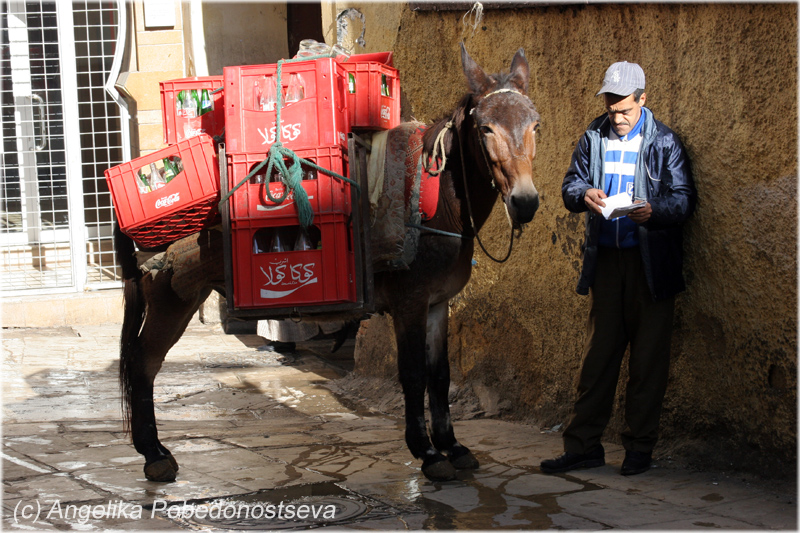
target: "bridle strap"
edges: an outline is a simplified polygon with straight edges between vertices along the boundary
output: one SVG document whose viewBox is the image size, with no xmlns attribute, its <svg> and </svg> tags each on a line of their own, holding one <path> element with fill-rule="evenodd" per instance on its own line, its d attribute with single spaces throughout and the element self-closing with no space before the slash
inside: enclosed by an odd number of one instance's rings
<svg viewBox="0 0 800 533">
<path fill-rule="evenodd" d="M 466 176 L 466 169 L 464 159 L 464 152 L 457 129 L 454 129 L 458 142 L 462 171 L 462 175 L 470 223 L 479 245 L 483 252 L 493 261 L 499 263 L 505 263 L 509 258 L 513 248 L 514 235 L 513 226 L 511 230 L 510 242 L 506 256 L 502 259 L 497 259 L 488 252 L 482 243 L 474 222 L 469 193 L 469 188 Z M 479 140 L 483 150 L 483 143 L 478 130 Z M 487 169 L 491 174 L 491 168 L 487 163 Z M 494 177 L 492 177 L 492 185 L 494 189 Z M 484 151 L 484 157 L 487 157 L 485 153 Z"/>
</svg>

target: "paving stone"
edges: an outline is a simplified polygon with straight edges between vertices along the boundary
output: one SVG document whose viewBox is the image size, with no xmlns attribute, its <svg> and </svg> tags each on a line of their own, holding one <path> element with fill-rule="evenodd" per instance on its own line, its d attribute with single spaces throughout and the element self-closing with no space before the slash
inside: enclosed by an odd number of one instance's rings
<svg viewBox="0 0 800 533">
<path fill-rule="evenodd" d="M 557 504 L 567 513 L 601 523 L 604 527 L 619 528 L 630 528 L 636 526 L 646 526 L 674 521 L 677 516 L 686 519 L 695 519 L 706 515 L 706 513 L 646 497 L 641 495 L 626 493 L 610 489 L 599 489 L 567 494 L 557 498 Z"/>
</svg>

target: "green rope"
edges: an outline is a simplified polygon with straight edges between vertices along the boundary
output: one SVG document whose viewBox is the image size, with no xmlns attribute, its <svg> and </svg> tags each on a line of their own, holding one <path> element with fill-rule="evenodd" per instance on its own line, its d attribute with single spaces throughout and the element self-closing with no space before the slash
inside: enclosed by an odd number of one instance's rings
<svg viewBox="0 0 800 533">
<path fill-rule="evenodd" d="M 277 100 L 276 107 L 276 142 L 271 145 L 266 159 L 253 168 L 248 175 L 244 178 L 222 197 L 219 203 L 220 207 L 232 196 L 234 192 L 255 175 L 262 168 L 267 165 L 265 184 L 267 198 L 272 202 L 278 204 L 282 203 L 290 193 L 294 191 L 294 197 L 298 212 L 299 223 L 305 228 L 313 223 L 314 214 L 306 192 L 302 185 L 302 165 L 310 167 L 355 186 L 359 196 L 361 191 L 358 183 L 331 170 L 322 167 L 311 161 L 301 158 L 291 149 L 284 147 L 280 139 L 280 130 L 282 102 L 281 80 L 282 74 L 282 67 L 284 63 L 313 60 L 333 56 L 333 49 L 329 55 L 320 55 L 287 60 L 282 59 L 278 61 L 276 75 Z M 273 197 L 267 181 L 272 174 L 273 167 L 281 174 L 285 188 L 284 193 L 278 198 Z M 292 159 L 292 165 L 286 166 L 285 158 Z"/>
</svg>

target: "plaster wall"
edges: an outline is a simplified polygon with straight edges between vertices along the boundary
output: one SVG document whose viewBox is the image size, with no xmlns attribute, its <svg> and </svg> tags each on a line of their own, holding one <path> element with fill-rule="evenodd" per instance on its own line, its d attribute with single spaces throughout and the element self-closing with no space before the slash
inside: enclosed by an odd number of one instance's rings
<svg viewBox="0 0 800 533">
<path fill-rule="evenodd" d="M 458 50 L 460 39 L 488 73 L 508 68 L 515 50 L 523 47 L 531 66 L 530 94 L 542 117 L 534 172 L 543 205 L 506 264 L 494 264 L 476 247 L 472 281 L 451 304 L 449 353 L 455 382 L 490 397 L 493 412 L 551 426 L 567 422 L 574 397 L 574 384 L 580 362 L 589 299 L 576 294 L 584 218 L 565 210 L 559 189 L 574 146 L 590 121 L 604 112 L 602 100 L 595 96 L 606 68 L 616 60 L 639 62 L 647 76 L 648 107 L 681 137 L 691 157 L 699 198 L 698 209 L 685 228 L 685 273 L 689 289 L 677 298 L 670 379 L 662 417 L 662 438 L 657 450 L 712 462 L 724 460 L 723 467 L 768 466 L 792 472 L 796 459 L 797 321 L 797 4 L 593 4 L 486 10 L 477 25 L 461 11 L 414 11 L 406 4 L 334 3 L 332 13 L 346 6 L 358 7 L 367 17 L 367 51 L 393 50 L 403 89 L 403 115 L 430 122 L 447 114 L 466 90 Z M 357 340 L 356 368 L 360 374 L 395 376 L 390 321 L 375 317 Z M 499 256 L 506 251 L 509 229 L 500 203 L 481 235 L 488 249 Z M 604 438 L 617 442 L 621 430 L 627 372 L 622 371 L 614 415 Z"/>
<path fill-rule="evenodd" d="M 287 19 L 286 2 L 223 2 L 207 3 L 203 2 L 202 13 L 205 52 L 208 75 L 222 75 L 224 66 L 276 63 L 279 59 L 288 58 Z"/>
</svg>

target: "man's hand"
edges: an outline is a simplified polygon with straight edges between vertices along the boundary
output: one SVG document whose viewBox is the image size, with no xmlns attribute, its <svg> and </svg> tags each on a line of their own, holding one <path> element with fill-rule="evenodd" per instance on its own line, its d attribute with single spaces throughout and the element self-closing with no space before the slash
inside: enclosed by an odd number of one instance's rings
<svg viewBox="0 0 800 533">
<path fill-rule="evenodd" d="M 652 208 L 648 201 L 642 208 L 640 208 L 635 210 L 629 213 L 627 217 L 637 224 L 642 224 L 648 221 L 652 213 Z"/>
<path fill-rule="evenodd" d="M 605 207 L 605 204 L 602 200 L 608 197 L 601 189 L 588 189 L 584 196 L 584 201 L 590 211 L 596 214 L 602 215 L 601 207 Z"/>
</svg>

